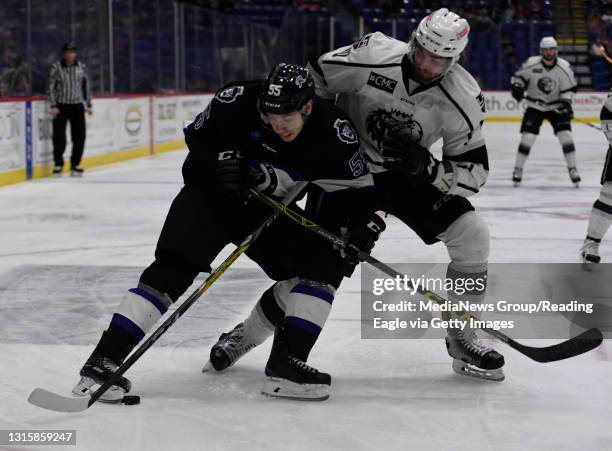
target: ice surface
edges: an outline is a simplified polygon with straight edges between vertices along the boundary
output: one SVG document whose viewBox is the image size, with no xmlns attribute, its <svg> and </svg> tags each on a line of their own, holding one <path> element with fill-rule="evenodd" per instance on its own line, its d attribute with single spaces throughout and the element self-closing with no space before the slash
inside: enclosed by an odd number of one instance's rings
<svg viewBox="0 0 612 451">
<path fill-rule="evenodd" d="M 134 286 L 142 269 L 149 264 L 165 214 L 181 183 L 180 169 L 185 152 L 177 152 L 89 171 L 83 179 L 46 179 L 0 189 L 0 429 L 77 429 L 77 449 L 98 450 L 332 449 L 531 450 L 612 449 L 612 364 L 612 349 L 608 341 L 590 354 L 551 364 L 536 364 L 501 344 L 494 344 L 506 357 L 506 381 L 500 384 L 466 380 L 454 374 L 442 340 L 360 340 L 359 274 L 344 282 L 335 300 L 331 316 L 311 356 L 310 363 L 334 376 L 330 400 L 319 404 L 266 399 L 259 394 L 270 343 L 260 346 L 224 375 L 202 374 L 200 370 L 216 337 L 245 316 L 269 281 L 246 257 L 242 257 L 128 373 L 142 399 L 140 406 L 113 406 L 97 404 L 81 414 L 51 413 L 26 403 L 29 392 L 38 386 L 68 394 L 82 365 L 125 291 Z M 472 200 L 491 229 L 491 262 L 576 262 L 593 201 L 598 197 L 600 176 L 607 144 L 602 134 L 580 123 L 574 125 L 579 168 L 583 181 L 579 190 L 571 186 L 559 144 L 546 123 L 527 163 L 521 188 L 513 188 L 510 179 L 519 137 L 519 124 L 487 123 L 484 128 L 489 148 L 491 171 L 487 186 Z M 387 230 L 373 253 L 386 262 L 444 262 L 448 259 L 443 245 L 425 246 L 408 228 L 389 216 Z M 612 261 L 612 247 L 606 239 L 601 247 L 603 260 Z M 10 449 L 33 449 L 15 445 Z"/>
</svg>

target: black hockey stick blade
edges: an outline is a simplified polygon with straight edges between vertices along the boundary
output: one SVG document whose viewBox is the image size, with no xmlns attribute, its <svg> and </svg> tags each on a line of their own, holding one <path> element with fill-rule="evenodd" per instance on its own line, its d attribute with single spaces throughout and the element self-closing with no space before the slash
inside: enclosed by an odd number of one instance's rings
<svg viewBox="0 0 612 451">
<path fill-rule="evenodd" d="M 523 345 L 514 341 L 506 343 L 513 348 L 537 362 L 544 363 L 557 361 L 567 359 L 587 352 L 599 346 L 602 342 L 604 337 L 601 331 L 596 328 L 592 328 L 572 338 L 561 343 L 541 348 Z"/>
<path fill-rule="evenodd" d="M 68 397 L 57 394 L 41 388 L 37 388 L 33 390 L 28 398 L 28 402 L 39 407 L 53 411 L 66 412 L 78 412 L 86 410 L 89 406 L 90 397 Z"/>
</svg>

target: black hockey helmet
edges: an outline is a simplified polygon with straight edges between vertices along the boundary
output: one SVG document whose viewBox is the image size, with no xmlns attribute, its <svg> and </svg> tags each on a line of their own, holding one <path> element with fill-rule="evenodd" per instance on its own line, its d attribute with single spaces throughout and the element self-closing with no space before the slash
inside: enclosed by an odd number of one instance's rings
<svg viewBox="0 0 612 451">
<path fill-rule="evenodd" d="M 274 67 L 263 84 L 263 89 L 258 102 L 258 106 L 261 113 L 284 114 L 300 110 L 306 104 L 308 100 L 314 98 L 315 92 L 315 88 L 314 81 L 308 69 L 298 65 L 281 63 Z"/>
</svg>

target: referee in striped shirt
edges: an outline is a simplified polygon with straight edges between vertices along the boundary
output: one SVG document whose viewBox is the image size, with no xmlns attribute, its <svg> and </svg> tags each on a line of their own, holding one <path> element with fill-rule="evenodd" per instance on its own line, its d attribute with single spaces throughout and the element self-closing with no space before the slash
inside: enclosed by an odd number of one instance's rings
<svg viewBox="0 0 612 451">
<path fill-rule="evenodd" d="M 80 164 L 84 148 L 86 133 L 85 111 L 91 115 L 92 111 L 90 84 L 87 73 L 86 66 L 76 58 L 76 45 L 67 42 L 62 48 L 63 52 L 63 58 L 52 65 L 49 78 L 49 99 L 51 106 L 51 113 L 53 117 L 53 150 L 55 166 L 53 172 L 54 176 L 60 176 L 64 165 L 63 155 L 66 147 L 66 123 L 70 120 L 71 128 L 72 149 L 71 160 L 71 176 L 82 176 L 83 170 Z"/>
</svg>

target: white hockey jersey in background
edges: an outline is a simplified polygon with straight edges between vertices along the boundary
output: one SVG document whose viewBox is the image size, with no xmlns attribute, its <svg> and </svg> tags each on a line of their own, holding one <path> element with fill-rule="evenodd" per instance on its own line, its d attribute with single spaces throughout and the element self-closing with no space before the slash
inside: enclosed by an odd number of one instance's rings
<svg viewBox="0 0 612 451">
<path fill-rule="evenodd" d="M 382 172 L 380 149 L 386 129 L 400 127 L 417 143 L 426 148 L 442 138 L 443 158 L 448 184 L 435 185 L 445 193 L 467 196 L 474 194 L 485 183 L 488 173 L 487 153 L 481 127 L 484 118 L 485 106 L 484 98 L 476 81 L 464 68 L 457 64 L 444 76 L 430 84 L 422 85 L 411 79 L 412 65 L 407 55 L 409 44 L 377 32 L 362 37 L 357 43 L 324 54 L 315 61 L 310 61 L 309 68 L 315 80 L 318 95 L 330 99 L 336 98 L 337 104 L 349 114 L 357 128 L 372 172 Z"/>
<path fill-rule="evenodd" d="M 536 109 L 540 111 L 549 111 L 557 109 L 560 105 L 562 100 L 567 101 L 571 103 L 577 88 L 577 84 L 573 72 L 569 63 L 565 60 L 561 58 L 557 58 L 555 63 L 552 67 L 548 67 L 543 64 L 541 56 L 534 56 L 527 59 L 511 79 L 511 84 L 520 86 L 525 89 L 525 99 L 528 107 Z"/>
</svg>

